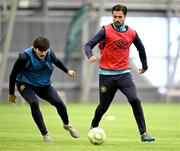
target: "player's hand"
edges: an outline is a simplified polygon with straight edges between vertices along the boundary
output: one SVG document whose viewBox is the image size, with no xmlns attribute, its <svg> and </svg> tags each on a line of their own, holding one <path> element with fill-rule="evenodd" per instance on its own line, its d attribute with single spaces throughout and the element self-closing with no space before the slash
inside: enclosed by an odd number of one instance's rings
<svg viewBox="0 0 180 151">
<path fill-rule="evenodd" d="M 9 95 L 8 97 L 8 101 L 12 103 L 16 103 L 16 95 Z"/>
<path fill-rule="evenodd" d="M 76 72 L 73 70 L 68 70 L 67 74 L 69 75 L 67 76 L 74 77 L 76 76 Z"/>
<path fill-rule="evenodd" d="M 96 61 L 96 57 L 95 56 L 91 56 L 88 60 L 89 63 L 92 63 Z"/>
<path fill-rule="evenodd" d="M 144 69 L 138 69 L 138 74 L 142 74 L 147 71 Z"/>
</svg>

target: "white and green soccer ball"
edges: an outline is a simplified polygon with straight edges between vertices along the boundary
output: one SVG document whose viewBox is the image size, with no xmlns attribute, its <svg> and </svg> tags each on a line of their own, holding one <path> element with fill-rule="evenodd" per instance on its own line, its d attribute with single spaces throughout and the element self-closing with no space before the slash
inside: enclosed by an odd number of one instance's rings
<svg viewBox="0 0 180 151">
<path fill-rule="evenodd" d="M 88 133 L 88 138 L 91 143 L 95 145 L 99 145 L 103 143 L 104 143 L 104 142 L 106 139 L 106 134 L 104 130 L 102 128 L 96 127 L 97 128 L 92 128 Z"/>
</svg>

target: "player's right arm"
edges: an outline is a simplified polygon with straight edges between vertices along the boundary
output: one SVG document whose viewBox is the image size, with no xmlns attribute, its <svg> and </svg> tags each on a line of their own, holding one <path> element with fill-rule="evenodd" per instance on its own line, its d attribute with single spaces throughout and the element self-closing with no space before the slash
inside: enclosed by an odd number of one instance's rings
<svg viewBox="0 0 180 151">
<path fill-rule="evenodd" d="M 21 53 L 23 54 L 20 54 L 16 61 L 10 74 L 9 81 L 9 92 L 8 101 L 13 102 L 11 103 L 15 103 L 16 100 L 15 89 L 16 78 L 18 75 L 24 68 L 27 63 L 29 58 L 27 54 L 25 53 Z"/>
<path fill-rule="evenodd" d="M 105 39 L 105 30 L 103 27 L 90 41 L 89 40 L 85 46 L 85 53 L 88 59 L 88 62 L 92 63 L 96 61 L 96 57 L 93 55 L 92 50 L 96 45 Z"/>
</svg>

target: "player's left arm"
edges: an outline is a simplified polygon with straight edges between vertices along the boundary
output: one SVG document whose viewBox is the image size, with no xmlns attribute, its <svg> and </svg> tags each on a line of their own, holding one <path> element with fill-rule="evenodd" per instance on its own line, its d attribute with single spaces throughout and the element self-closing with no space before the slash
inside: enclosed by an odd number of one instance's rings
<svg viewBox="0 0 180 151">
<path fill-rule="evenodd" d="M 142 68 L 140 69 L 138 69 L 138 73 L 141 74 L 142 74 L 148 69 L 147 60 L 146 54 L 144 46 L 137 33 L 136 32 L 135 38 L 133 42 L 133 43 L 137 49 L 139 53 L 140 60 L 142 64 Z"/>
<path fill-rule="evenodd" d="M 61 60 L 56 57 L 55 53 L 51 50 L 50 52 L 50 56 L 52 63 L 65 72 L 68 76 L 73 77 L 77 76 L 76 75 L 76 72 L 74 70 L 68 69 L 66 67 L 61 61 Z"/>
</svg>

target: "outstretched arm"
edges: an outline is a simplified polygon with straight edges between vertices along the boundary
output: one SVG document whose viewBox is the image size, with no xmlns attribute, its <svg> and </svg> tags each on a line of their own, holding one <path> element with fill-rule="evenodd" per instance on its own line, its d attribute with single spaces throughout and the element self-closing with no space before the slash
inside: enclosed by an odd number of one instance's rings
<svg viewBox="0 0 180 151">
<path fill-rule="evenodd" d="M 50 54 L 51 59 L 53 63 L 54 64 L 59 68 L 64 71 L 67 75 L 71 77 L 75 77 L 76 75 L 75 71 L 74 70 L 70 70 L 66 68 L 64 64 L 59 60 L 61 59 L 58 59 L 53 51 L 51 51 Z"/>
</svg>

